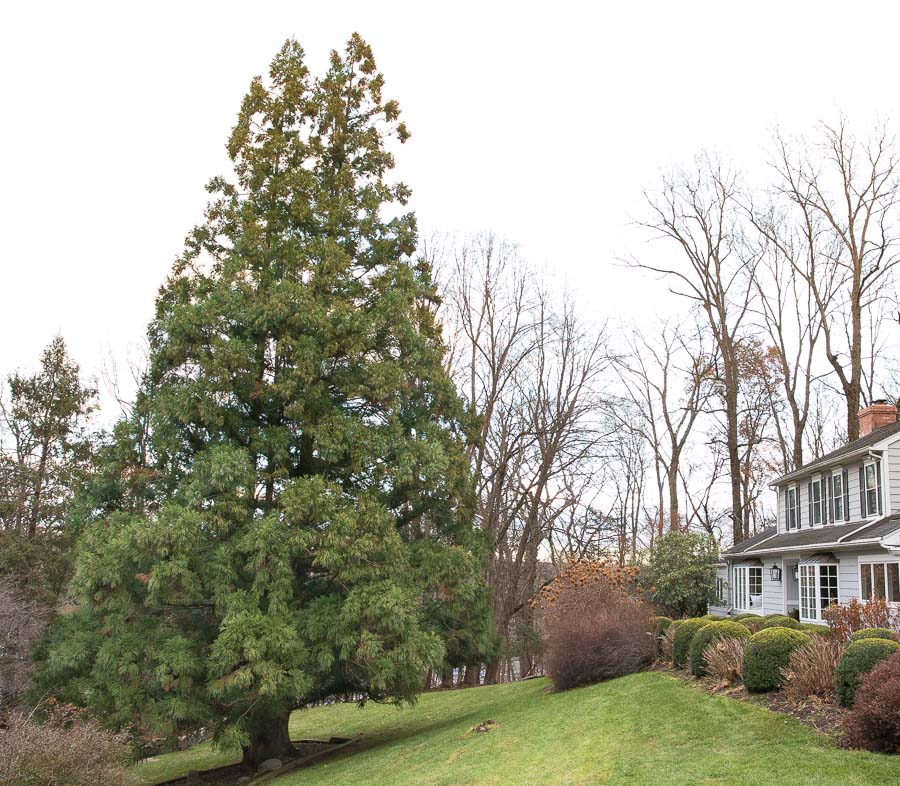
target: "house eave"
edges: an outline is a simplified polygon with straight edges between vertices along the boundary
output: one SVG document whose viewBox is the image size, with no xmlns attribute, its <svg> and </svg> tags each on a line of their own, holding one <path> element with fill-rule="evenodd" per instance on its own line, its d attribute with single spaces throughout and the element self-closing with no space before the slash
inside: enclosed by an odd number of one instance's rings
<svg viewBox="0 0 900 786">
<path fill-rule="evenodd" d="M 775 489 L 784 484 L 829 468 L 842 465 L 864 456 L 868 456 L 872 458 L 883 458 L 884 447 L 869 446 L 837 456 L 833 460 L 824 462 L 820 464 L 813 463 L 786 474 L 769 483 L 769 488 Z M 890 437 L 875 445 L 880 446 L 885 443 L 889 444 Z"/>
<path fill-rule="evenodd" d="M 838 541 L 827 543 L 814 543 L 796 546 L 792 546 L 764 549 L 755 549 L 733 554 L 723 554 L 723 558 L 733 560 L 743 558 L 751 555 L 789 553 L 828 549 L 830 548 L 843 549 L 853 548 L 860 545 L 882 544 L 882 538 L 870 538 L 857 540 L 850 543 Z M 893 547 L 883 546 L 888 550 L 892 548 L 900 550 L 900 546 Z"/>
</svg>

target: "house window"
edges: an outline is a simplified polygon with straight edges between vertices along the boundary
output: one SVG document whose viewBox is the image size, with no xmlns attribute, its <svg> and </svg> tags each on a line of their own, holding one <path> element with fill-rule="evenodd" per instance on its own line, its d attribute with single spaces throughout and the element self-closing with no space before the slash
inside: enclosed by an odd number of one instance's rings
<svg viewBox="0 0 900 786">
<path fill-rule="evenodd" d="M 832 493 L 831 498 L 832 512 L 831 521 L 840 521 L 844 519 L 844 492 L 843 475 L 842 471 L 837 471 L 832 474 L 831 480 L 832 484 Z"/>
<path fill-rule="evenodd" d="M 881 514 L 881 506 L 880 461 L 870 462 L 865 464 L 862 471 L 861 508 L 863 518 Z"/>
<path fill-rule="evenodd" d="M 879 599 L 885 599 L 891 602 L 900 602 L 900 563 L 894 562 L 878 562 L 874 563 L 859 563 L 861 597 L 866 600 Z"/>
<path fill-rule="evenodd" d="M 792 529 L 798 527 L 798 495 L 796 486 L 790 486 L 787 491 L 787 528 Z"/>
<path fill-rule="evenodd" d="M 838 602 L 838 568 L 836 564 L 814 564 L 806 565 L 800 564 L 799 569 L 800 611 L 801 620 L 817 621 L 822 619 L 822 611 L 830 605 Z"/>
<path fill-rule="evenodd" d="M 813 525 L 818 525 L 823 523 L 823 505 L 822 482 L 821 478 L 817 478 L 812 481 L 810 488 L 811 494 L 810 504 L 811 506 L 811 517 Z"/>
<path fill-rule="evenodd" d="M 734 567 L 734 594 L 733 605 L 738 609 L 746 611 L 762 611 L 762 567 L 750 566 Z"/>
</svg>

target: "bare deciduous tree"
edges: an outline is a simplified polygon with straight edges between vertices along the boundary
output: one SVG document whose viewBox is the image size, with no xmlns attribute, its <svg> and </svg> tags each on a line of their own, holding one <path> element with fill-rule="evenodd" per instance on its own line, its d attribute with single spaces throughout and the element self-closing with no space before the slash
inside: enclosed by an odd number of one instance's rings
<svg viewBox="0 0 900 786">
<path fill-rule="evenodd" d="M 694 171 L 682 170 L 664 178 L 661 191 L 657 197 L 647 196 L 651 216 L 641 224 L 677 248 L 681 263 L 634 261 L 635 266 L 663 275 L 672 282 L 671 291 L 689 300 L 703 316 L 715 342 L 722 381 L 726 447 L 731 487 L 732 531 L 735 542 L 743 540 L 743 497 L 741 485 L 741 442 L 738 406 L 740 393 L 739 346 L 754 292 L 751 282 L 757 261 L 754 250 L 746 243 L 740 222 L 740 206 L 736 174 L 721 162 L 707 155 L 698 157 Z"/>
<path fill-rule="evenodd" d="M 827 229 L 833 242 L 825 245 L 826 252 L 790 260 L 808 287 L 819 313 L 828 362 L 839 380 L 846 407 L 847 436 L 851 441 L 859 436 L 858 412 L 864 400 L 864 344 L 877 345 L 877 340 L 864 334 L 875 326 L 866 324 L 884 294 L 884 286 L 899 261 L 897 207 L 899 191 L 897 143 L 884 123 L 877 126 L 869 139 L 861 140 L 850 131 L 843 116 L 834 124 L 822 124 L 815 144 L 802 139 L 792 142 L 777 134 L 774 166 L 780 178 L 779 193 L 794 205 L 804 226 Z"/>
</svg>

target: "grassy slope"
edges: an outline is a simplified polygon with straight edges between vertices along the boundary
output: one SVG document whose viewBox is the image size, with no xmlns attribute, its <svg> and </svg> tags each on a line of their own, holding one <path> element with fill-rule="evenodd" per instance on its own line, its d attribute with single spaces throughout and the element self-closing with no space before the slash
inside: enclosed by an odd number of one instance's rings
<svg viewBox="0 0 900 786">
<path fill-rule="evenodd" d="M 562 694 L 545 693 L 545 680 L 424 695 L 414 708 L 336 706 L 297 713 L 291 721 L 294 738 L 364 735 L 364 741 L 354 752 L 277 780 L 278 786 L 370 785 L 377 786 L 475 784 L 580 784 L 661 784 L 668 786 L 703 784 L 807 784 L 845 786 L 894 782 L 900 779 L 900 758 L 842 750 L 798 722 L 749 703 L 713 696 L 659 673 L 645 673 Z M 141 766 L 140 771 L 151 782 L 228 761 L 205 749 L 160 757 Z M 489 733 L 474 733 L 470 729 L 488 718 L 498 721 L 499 727 Z"/>
</svg>

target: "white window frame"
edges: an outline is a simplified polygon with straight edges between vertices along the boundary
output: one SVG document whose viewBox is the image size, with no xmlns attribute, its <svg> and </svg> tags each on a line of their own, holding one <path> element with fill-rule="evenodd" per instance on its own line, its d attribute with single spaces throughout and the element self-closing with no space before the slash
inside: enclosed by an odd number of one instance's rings
<svg viewBox="0 0 900 786">
<path fill-rule="evenodd" d="M 809 503 L 812 509 L 812 526 L 819 526 L 826 522 L 823 515 L 824 501 L 825 496 L 823 486 L 823 479 L 821 475 L 811 477 L 810 488 L 810 498 Z M 815 497 L 818 489 L 818 501 Z"/>
<path fill-rule="evenodd" d="M 879 517 L 878 504 L 878 490 L 880 485 L 879 470 L 879 462 L 875 460 L 866 460 L 863 465 L 863 471 L 864 493 L 866 504 L 866 519 Z M 871 490 L 868 484 L 869 483 L 868 470 L 870 466 L 873 470 L 872 476 L 875 484 Z M 874 511 L 870 506 L 869 493 L 874 493 L 875 497 Z"/>
<path fill-rule="evenodd" d="M 834 603 L 840 603 L 839 570 L 837 563 L 820 563 L 805 565 L 801 563 L 798 567 L 798 581 L 800 618 L 802 622 L 821 622 L 823 609 L 822 598 L 822 568 L 834 569 L 834 582 L 833 587 L 835 591 Z M 808 587 L 808 581 L 812 577 L 812 587 Z"/>
<path fill-rule="evenodd" d="M 733 570 L 733 578 L 732 587 L 734 608 L 746 612 L 762 614 L 763 607 L 762 576 L 762 566 L 735 566 Z M 750 571 L 759 571 L 759 594 L 751 596 L 750 587 Z M 753 605 L 751 597 L 759 597 L 758 605 Z"/>
<path fill-rule="evenodd" d="M 861 601 L 866 601 L 874 598 L 875 581 L 875 577 L 874 573 L 876 564 L 882 566 L 885 592 L 885 598 L 891 605 L 900 607 L 900 594 L 897 600 L 892 601 L 888 599 L 889 591 L 888 565 L 898 565 L 897 571 L 900 572 L 900 559 L 887 557 L 873 557 L 869 558 L 860 558 L 858 566 L 859 590 L 859 596 Z M 870 584 L 871 594 L 867 595 L 863 594 L 863 573 L 864 569 L 868 570 Z"/>
<path fill-rule="evenodd" d="M 846 490 L 844 486 L 843 468 L 835 469 L 831 474 L 832 480 L 831 509 L 829 512 L 829 520 L 833 519 L 834 523 L 845 521 L 844 500 Z M 840 494 L 835 494 L 834 491 L 835 478 L 841 485 L 841 489 Z M 840 515 L 838 515 L 837 505 L 840 505 Z"/>
<path fill-rule="evenodd" d="M 786 527 L 788 531 L 799 528 L 799 517 L 800 513 L 799 506 L 799 490 L 797 484 L 792 484 L 787 487 L 785 500 L 786 510 Z M 793 507 L 791 504 L 791 498 L 793 494 Z M 791 515 L 793 512 L 793 525 Z"/>
</svg>

